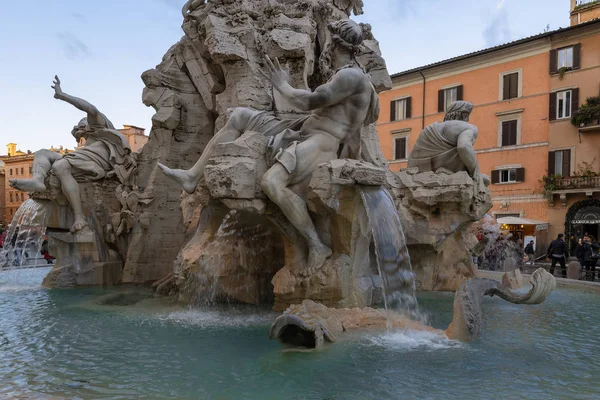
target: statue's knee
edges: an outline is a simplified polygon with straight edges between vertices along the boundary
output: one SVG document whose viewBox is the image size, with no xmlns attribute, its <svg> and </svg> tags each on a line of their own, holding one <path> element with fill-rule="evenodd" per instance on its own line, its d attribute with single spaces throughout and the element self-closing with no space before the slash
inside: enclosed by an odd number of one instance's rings
<svg viewBox="0 0 600 400">
<path fill-rule="evenodd" d="M 267 196 L 272 197 L 276 192 L 276 188 L 277 186 L 275 181 L 269 173 L 268 171 L 262 178 L 261 181 L 261 187 Z"/>
<path fill-rule="evenodd" d="M 52 166 L 52 168 L 56 174 L 60 176 L 60 175 L 69 174 L 71 169 L 70 165 L 67 161 L 63 160 L 57 160 Z"/>
<path fill-rule="evenodd" d="M 236 127 L 241 130 L 246 126 L 251 116 L 253 115 L 254 111 L 247 108 L 239 107 L 234 109 L 229 119 L 229 123 L 233 124 Z"/>
<path fill-rule="evenodd" d="M 50 150 L 46 149 L 42 149 L 37 151 L 34 153 L 34 158 L 38 158 L 38 159 L 42 157 L 49 158 L 52 152 Z"/>
</svg>

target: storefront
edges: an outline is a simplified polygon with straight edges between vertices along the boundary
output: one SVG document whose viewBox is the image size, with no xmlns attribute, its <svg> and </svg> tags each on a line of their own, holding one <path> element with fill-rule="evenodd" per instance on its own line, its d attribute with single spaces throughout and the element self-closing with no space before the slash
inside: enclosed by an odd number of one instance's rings
<svg viewBox="0 0 600 400">
<path fill-rule="evenodd" d="M 515 217 L 503 217 L 496 220 L 501 226 L 503 233 L 508 234 L 512 234 L 512 237 L 520 240 L 524 246 L 533 240 L 536 254 L 543 254 L 546 248 L 548 236 L 548 223 L 546 222 L 531 220 L 525 218 Z"/>
<path fill-rule="evenodd" d="M 591 199 L 587 200 L 581 201 L 572 205 L 567 213 L 565 223 L 565 230 L 569 236 L 573 235 L 576 238 L 580 238 L 587 234 L 592 236 L 597 239 L 600 235 L 600 201 L 595 199 Z"/>
</svg>

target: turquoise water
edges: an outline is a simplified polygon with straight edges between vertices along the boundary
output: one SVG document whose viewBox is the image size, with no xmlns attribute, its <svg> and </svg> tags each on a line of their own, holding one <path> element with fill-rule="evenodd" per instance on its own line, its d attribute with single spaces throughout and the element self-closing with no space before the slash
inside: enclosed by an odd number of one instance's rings
<svg viewBox="0 0 600 400">
<path fill-rule="evenodd" d="M 374 333 L 349 336 L 343 341 L 317 352 L 289 352 L 268 338 L 268 327 L 277 315 L 269 311 L 241 307 L 224 309 L 188 310 L 151 298 L 147 292 L 128 289 L 43 290 L 38 286 L 48 269 L 0 272 L 0 397 L 110 399 L 144 398 L 225 399 L 499 399 L 587 399 L 600 397 L 600 297 L 594 293 L 559 289 L 541 306 L 516 306 L 496 298 L 486 299 L 484 307 L 485 328 L 481 339 L 473 343 L 461 344 L 421 333 L 399 332 L 392 334 Z M 435 293 L 418 296 L 421 310 L 430 311 L 433 325 L 445 328 L 451 319 L 452 295 Z"/>
</svg>

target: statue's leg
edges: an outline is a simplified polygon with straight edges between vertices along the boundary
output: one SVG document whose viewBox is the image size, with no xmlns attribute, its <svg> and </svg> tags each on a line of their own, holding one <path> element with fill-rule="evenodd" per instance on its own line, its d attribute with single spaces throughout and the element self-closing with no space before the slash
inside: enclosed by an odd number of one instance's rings
<svg viewBox="0 0 600 400">
<path fill-rule="evenodd" d="M 231 116 L 223 128 L 218 132 L 213 137 L 206 146 L 199 159 L 190 170 L 171 169 L 162 164 L 158 163 L 159 167 L 167 176 L 180 184 L 186 192 L 193 193 L 204 172 L 204 168 L 208 160 L 213 154 L 215 146 L 221 143 L 234 141 L 242 135 L 249 120 L 257 111 L 244 108 L 238 108 L 233 111 Z"/>
<path fill-rule="evenodd" d="M 71 232 L 75 232 L 81 230 L 86 224 L 83 214 L 80 193 L 78 184 L 72 175 L 72 169 L 70 163 L 63 159 L 56 161 L 53 165 L 53 170 L 55 174 L 60 181 L 62 190 L 73 210 L 75 220 L 73 226 L 72 224 Z"/>
<path fill-rule="evenodd" d="M 44 149 L 36 152 L 34 156 L 34 160 L 32 168 L 32 178 L 24 179 L 10 179 L 9 182 L 11 186 L 19 190 L 27 192 L 41 192 L 47 189 L 44 183 L 45 178 L 52 167 L 52 164 L 56 161 L 62 158 L 61 154 Z"/>
<path fill-rule="evenodd" d="M 297 229 L 306 240 L 309 248 L 309 253 L 307 269 L 304 274 L 311 274 L 322 266 L 325 261 L 332 253 L 331 249 L 326 246 L 322 243 L 311 218 L 305 201 L 299 196 L 287 187 L 291 181 L 291 175 L 282 164 L 277 163 L 267 171 L 263 177 L 261 185 L 263 190 L 272 201 L 278 205 L 292 225 Z"/>
</svg>

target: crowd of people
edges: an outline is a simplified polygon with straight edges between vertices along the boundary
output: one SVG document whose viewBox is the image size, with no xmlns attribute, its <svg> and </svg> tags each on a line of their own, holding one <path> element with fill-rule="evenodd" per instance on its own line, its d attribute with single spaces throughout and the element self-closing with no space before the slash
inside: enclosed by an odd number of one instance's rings
<svg viewBox="0 0 600 400">
<path fill-rule="evenodd" d="M 576 240 L 572 235 L 570 239 L 570 246 L 567 246 L 563 234 L 559 234 L 557 238 L 551 242 L 548 248 L 547 257 L 551 262 L 550 273 L 554 274 L 555 269 L 557 262 L 560 266 L 563 278 L 567 278 L 566 261 L 570 256 L 575 256 L 580 264 L 580 270 L 585 270 L 585 279 L 589 281 L 594 281 L 596 273 L 596 265 L 600 259 L 600 245 L 594 237 L 586 233 L 584 236 Z M 600 280 L 600 271 L 597 278 Z"/>
</svg>

